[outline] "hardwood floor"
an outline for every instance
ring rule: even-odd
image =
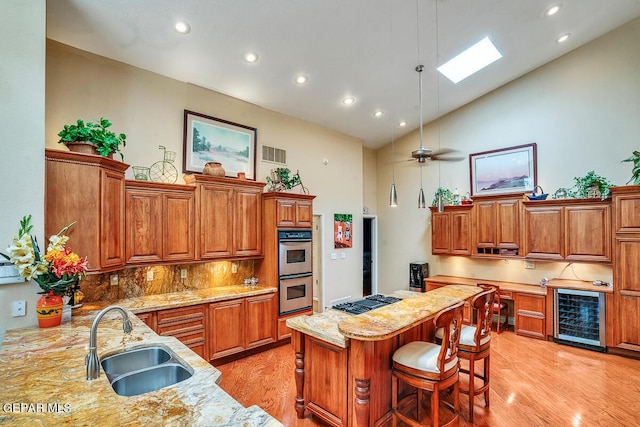
[[[639,426],[640,420],[640,361],[554,343],[517,336],[513,332],[493,333],[491,348],[491,367],[490,408],[485,408],[482,396],[477,396],[474,411],[474,425],[503,427],[526,426]],[[258,405],[288,427],[323,425],[310,416],[298,421],[294,408],[295,387],[294,374],[294,355],[290,344],[240,360],[217,367],[222,373],[220,386],[244,406]],[[461,409],[460,426],[468,426],[468,397],[461,394]]]

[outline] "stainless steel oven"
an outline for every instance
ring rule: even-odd
[[[297,230],[278,230],[279,254],[278,258],[279,284],[279,311],[281,315],[311,308],[313,303],[312,290],[312,233],[310,229],[299,229]]]

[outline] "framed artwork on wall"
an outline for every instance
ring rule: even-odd
[[[510,194],[532,192],[537,184],[536,167],[536,143],[531,143],[523,145],[471,154],[469,156],[470,168],[471,196]]]
[[[351,248],[353,239],[352,218],[352,214],[334,214],[334,249],[347,248]]]
[[[184,109],[183,158],[183,173],[201,173],[206,163],[211,162],[220,162],[225,171],[225,176],[236,177],[240,172],[244,173],[247,179],[255,180],[257,135],[257,129],[252,127],[209,116]]]

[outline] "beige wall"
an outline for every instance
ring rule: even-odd
[[[375,215],[377,211],[377,196],[376,192],[377,184],[377,165],[376,161],[377,157],[377,151],[363,147],[363,207],[368,209],[368,214]]]
[[[347,253],[346,259],[329,260],[333,251],[333,213],[350,213],[354,215],[354,224],[362,224],[363,157],[361,141],[341,133],[280,114],[228,96],[101,57],[49,40],[47,44],[46,109],[46,147],[57,149],[64,149],[57,141],[56,134],[64,124],[75,122],[78,117],[94,121],[102,115],[112,121],[114,131],[127,134],[127,145],[123,150],[126,164],[148,166],[161,159],[160,144],[177,153],[176,165],[181,172],[183,137],[183,110],[186,109],[258,128],[258,157],[263,144],[287,150],[288,167],[293,171],[299,170],[304,184],[315,196],[314,211],[323,215],[324,298],[326,302],[346,295],[361,296],[362,242],[356,235],[353,248],[336,251]],[[273,166],[258,159],[256,178],[263,181]],[[133,179],[130,169],[126,177]]]
[[[0,252],[4,253],[17,233],[20,219],[27,214],[32,214],[33,234],[43,243],[44,173],[44,112],[45,58],[45,0],[24,1],[20,0],[5,0],[2,5],[0,32],[0,50],[2,57],[0,68],[0,173],[2,177],[2,201],[0,205]],[[35,303],[40,296],[36,293],[41,290],[34,281],[29,283],[0,285],[0,344],[6,328],[36,325]],[[26,300],[27,316],[11,318],[11,301]]]
[[[615,184],[624,185],[631,175],[631,165],[620,161],[630,156],[632,151],[639,149],[640,121],[640,19],[636,20],[510,83],[425,127],[425,146],[435,149],[442,147],[457,149],[467,160],[470,153],[536,142],[538,150],[537,162],[538,183],[550,194],[560,187],[570,187],[574,184],[573,177],[582,176],[591,170],[607,177]],[[384,266],[380,270],[380,291],[389,291],[408,282],[408,262],[419,259],[427,260],[431,266],[431,274],[447,274],[490,279],[537,283],[544,277],[580,278],[586,280],[611,279],[611,268],[607,266],[576,264],[564,270],[568,263],[536,263],[535,270],[525,270],[522,261],[478,261],[465,258],[432,256],[430,217],[428,210],[418,210],[416,206],[420,175],[417,164],[408,162],[395,169],[399,196],[399,207],[390,209],[388,202],[391,168],[387,160],[392,148],[388,145],[378,151],[378,207],[380,238],[379,257]],[[469,190],[469,163],[465,160],[458,162],[432,162],[423,168],[428,204],[439,184],[450,189],[458,188],[463,194]],[[407,158],[419,144],[417,131],[396,142],[396,158]],[[438,125],[441,133],[439,143],[437,137]],[[442,78],[440,85],[449,84]]]

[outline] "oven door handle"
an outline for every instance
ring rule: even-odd
[[[306,273],[302,273],[287,275],[280,276],[280,280],[284,280],[293,279],[299,278],[312,276],[312,273],[310,272],[304,272]]]
[[[282,238],[278,240],[280,241],[278,242],[288,243],[292,242],[295,243],[299,243],[297,242],[304,243],[313,241],[310,239],[292,239]]]

